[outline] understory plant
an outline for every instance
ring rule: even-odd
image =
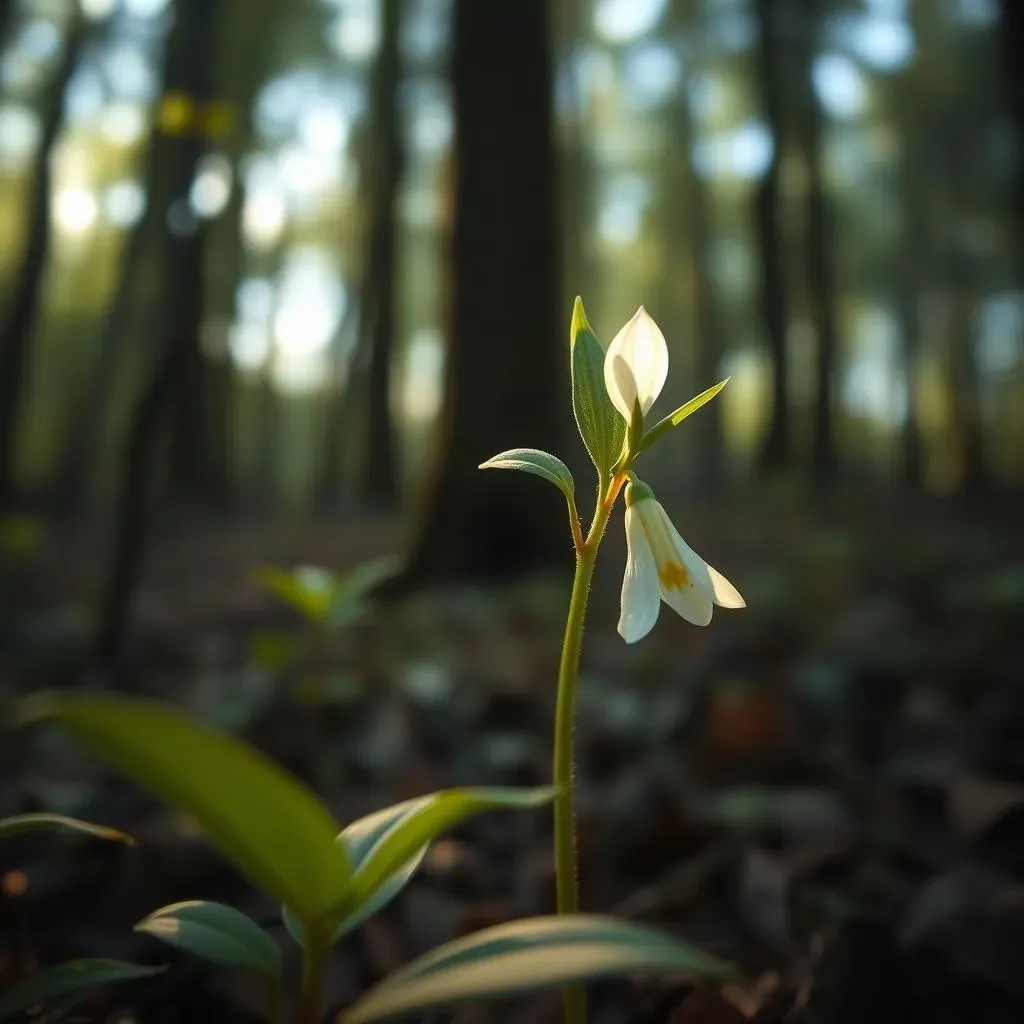
[[[284,928],[300,949],[302,967],[294,987],[287,983],[279,943],[255,921],[224,903],[194,900],[158,908],[136,925],[137,930],[210,962],[252,970],[265,984],[269,1021],[319,1022],[324,971],[334,944],[393,899],[414,876],[434,838],[476,814],[499,810],[529,811],[554,801],[558,913],[492,927],[441,946],[391,974],[338,1016],[339,1024],[358,1024],[471,999],[505,996],[549,986],[564,986],[567,1022],[581,1024],[586,1019],[582,982],[602,976],[659,972],[729,977],[729,966],[680,940],[612,917],[578,913],[572,791],[572,727],[580,650],[587,598],[599,546],[616,500],[624,491],[628,550],[618,631],[631,644],[653,629],[662,600],[694,624],[707,625],[714,606],[743,607],[743,599],[732,585],[683,542],[664,510],[632,468],[639,456],[723,388],[724,380],[647,429],[644,419],[665,383],[669,354],[660,330],[642,307],[604,351],[577,300],[572,319],[572,404],[583,440],[598,472],[597,497],[591,526],[584,535],[576,505],[573,478],[562,460],[536,449],[517,449],[493,457],[483,467],[519,469],[545,477],[566,496],[577,562],[559,670],[553,786],[536,789],[461,788],[439,791],[393,805],[341,828],[315,793],[248,744],[162,702],[112,695],[38,695],[23,703],[19,721],[57,724],[194,821],[214,846],[257,887],[281,905]],[[0,1022],[42,1003],[71,1001],[99,985],[145,978],[165,968],[94,957],[45,968],[0,997]],[[319,623],[350,603],[338,587],[297,587],[283,574],[265,575],[264,583]],[[131,842],[122,832],[58,815],[33,814],[0,821],[0,837],[38,828],[66,828],[98,838]]]

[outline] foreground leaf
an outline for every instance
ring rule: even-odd
[[[278,901],[290,905],[304,922],[318,924],[338,912],[350,895],[350,869],[343,849],[334,843],[337,828],[323,803],[307,788],[244,742],[200,723],[172,706],[149,700],[107,696],[41,696],[25,702],[23,721],[53,721],[63,726],[99,754],[196,821],[214,845],[251,880]]]
[[[354,873],[360,869],[370,851],[380,838],[429,797],[421,797],[395,804],[358,820],[348,825],[336,839],[344,846]],[[340,921],[332,933],[335,942],[358,927],[367,919],[382,909],[406,886],[420,866],[430,845],[426,843],[383,882],[377,890]],[[304,932],[301,924],[286,906],[281,913],[287,931],[300,945],[304,945]]]
[[[486,469],[506,469],[523,471],[541,477],[559,488],[567,499],[574,499],[574,481],[568,467],[558,458],[544,451],[530,448],[518,448],[502,452],[483,463],[477,468]]]
[[[246,915],[231,907],[217,902],[187,901],[160,908],[138,923],[134,930],[149,934],[177,948],[214,963],[252,968],[274,981],[281,979],[281,960],[279,948],[270,936]]]
[[[71,961],[43,969],[31,975],[0,998],[0,1021],[8,1020],[34,1006],[75,995],[83,996],[91,989],[115,982],[135,980],[155,975],[165,970],[164,966],[148,967],[107,958],[96,958]]]
[[[558,791],[552,787],[534,789],[470,788],[440,791],[422,798],[391,827],[378,838],[353,877],[353,886],[357,905],[369,899],[390,876],[400,869],[428,843],[440,834],[472,816],[489,811],[507,809],[528,809],[542,806],[552,801]]]
[[[670,430],[679,424],[697,410],[716,396],[728,383],[731,378],[727,378],[696,396],[667,416],[646,432],[635,453],[637,455],[646,450],[658,441]]]
[[[604,377],[605,350],[588,322],[581,299],[577,297],[574,307],[570,332],[571,348],[572,404],[579,431],[590,456],[602,478],[607,475],[621,453],[626,434],[626,423],[615,408],[608,395]]]
[[[68,830],[86,835],[97,839],[122,842],[128,845],[135,845],[135,840],[130,836],[117,830],[89,822],[54,813],[29,813],[0,819],[0,838],[42,829],[55,828],[61,830]]]
[[[644,973],[684,973],[728,979],[733,973],[729,966],[680,940],[615,918],[597,915],[561,915],[528,919],[490,928],[447,944],[423,956],[388,977],[339,1018],[341,1024],[358,1024],[465,1000],[501,997],[598,977]]]

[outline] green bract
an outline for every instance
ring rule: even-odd
[[[640,454],[662,438],[672,429],[713,398],[725,387],[731,378],[727,378],[696,396],[667,416],[646,432],[635,454]]]
[[[582,301],[578,296],[575,301],[570,332],[571,348],[572,401],[575,417],[581,436],[590,456],[602,478],[607,476],[621,455],[626,433],[626,423],[613,406],[606,389],[604,371],[605,351],[586,318]]]

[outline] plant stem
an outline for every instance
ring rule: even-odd
[[[330,941],[322,936],[312,934],[307,930],[304,951],[300,994],[295,1016],[295,1024],[317,1024],[319,1013],[324,971],[331,947]]]
[[[557,910],[559,914],[577,913],[579,905],[578,882],[578,864],[575,835],[573,788],[574,760],[573,747],[574,715],[581,644],[591,582],[599,546],[613,506],[624,477],[615,477],[607,488],[602,487],[590,532],[577,553],[576,566],[560,661],[556,710],[553,781],[559,792],[555,802],[555,847]],[[565,1024],[584,1024],[586,1015],[583,985],[570,985],[564,991]]]

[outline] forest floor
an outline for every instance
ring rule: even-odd
[[[1016,511],[888,505],[868,497],[817,515],[768,502],[698,511],[682,530],[695,548],[739,586],[749,605],[744,612],[717,611],[711,627],[696,630],[665,609],[651,637],[627,647],[614,632],[624,544],[618,519],[602,552],[584,646],[577,734],[583,904],[681,935],[742,968],[750,983],[722,989],[680,981],[623,981],[592,986],[592,1021],[683,1024],[928,1022],[994,1024],[1024,1019],[1024,536]],[[569,579],[537,579],[503,587],[441,587],[381,608],[318,648],[305,625],[252,581],[257,564],[345,566],[397,544],[396,524],[376,521],[273,530],[230,528],[165,539],[153,551],[133,618],[130,687],[175,702],[248,737],[318,789],[341,822],[430,789],[463,784],[543,785],[549,778],[554,686]],[[213,898],[233,903],[273,927],[277,910],[240,880],[183,821],[59,736],[6,737],[0,749],[0,815],[50,808],[125,829],[140,841],[137,849],[36,835],[0,847],[0,897],[0,990],[39,962],[92,954],[175,964],[159,979],[100,995],[79,1007],[85,1019],[164,1022],[261,1019],[261,994],[248,979],[187,961],[131,930],[153,908],[180,899]],[[407,959],[457,935],[554,905],[548,812],[485,815],[434,844],[421,873],[393,904],[338,947],[329,972],[327,1004],[339,1008]],[[98,581],[99,548],[59,549],[45,540],[0,553],[0,699],[68,680],[82,646]],[[466,1009],[439,1017],[465,1023],[558,1021],[558,1000],[550,994],[510,1006]]]

